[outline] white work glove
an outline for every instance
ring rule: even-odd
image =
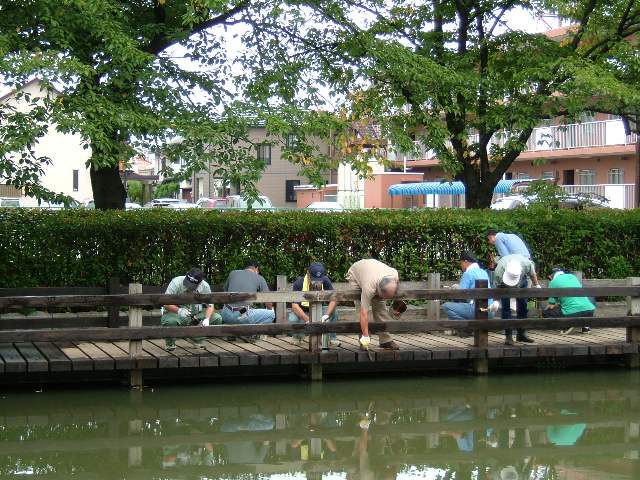
[[[361,336],[359,340],[360,344],[364,349],[368,349],[370,344],[370,337],[368,336]]]
[[[210,324],[210,320],[209,318],[205,318],[202,322],[201,325],[205,327],[209,326]]]
[[[368,430],[371,422],[369,418],[363,418],[359,423],[359,427],[364,430]]]
[[[492,313],[493,313],[497,312],[500,307],[500,302],[498,301],[493,301],[488,307],[488,311]]]
[[[190,316],[190,312],[187,308],[183,308],[183,307],[178,309],[178,315],[180,319],[184,319]]]
[[[321,318],[321,322],[327,322],[330,317],[328,316],[330,315],[323,314]]]

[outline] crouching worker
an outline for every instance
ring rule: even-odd
[[[212,304],[172,305],[171,304],[162,306],[161,326],[179,326],[200,325],[205,326],[221,324],[222,320],[221,316],[216,313]],[[179,295],[188,293],[211,294],[211,289],[209,285],[205,280],[203,272],[198,268],[192,268],[186,275],[175,277],[169,284],[165,293],[173,295]],[[175,338],[165,338],[166,348],[169,352],[175,350]],[[188,340],[197,347],[203,349],[204,336]]]
[[[310,265],[305,275],[297,278],[293,284],[293,291],[298,291],[307,292],[311,290],[311,284],[317,282],[322,284],[322,290],[334,290],[332,282],[326,274],[326,270],[323,264],[319,262],[315,262]],[[309,302],[303,302],[299,303],[292,303],[290,312],[288,318],[289,323],[310,323],[310,318],[309,314],[310,310]],[[322,322],[337,322],[338,318],[336,307],[336,301],[331,301],[327,306],[323,306]],[[336,341],[336,333],[327,335],[323,335],[323,348],[336,347],[340,346],[340,342]],[[305,337],[301,334],[294,334],[294,337],[300,341]]]
[[[548,300],[548,306],[543,312],[543,318],[593,317],[596,309],[593,303],[586,297],[550,297]],[[565,271],[558,267],[554,267],[550,276],[549,288],[583,288],[580,280],[574,275]],[[570,327],[561,331],[564,335],[574,333],[575,327]],[[583,334],[590,332],[590,327],[584,325],[581,329]]]
[[[488,288],[490,285],[490,280],[487,271],[483,269],[479,266],[478,261],[474,254],[468,251],[464,251],[460,258],[460,267],[463,273],[460,280],[459,289],[474,289],[476,280],[486,280]],[[474,300],[462,302],[447,302],[443,304],[443,308],[446,313],[448,318],[454,320],[470,320],[475,318],[475,304]],[[488,302],[490,313],[495,313],[499,307],[499,303],[489,299]],[[466,337],[472,334],[466,331],[457,331],[458,335]]]
[[[361,300],[354,302],[359,315],[361,331],[360,340],[360,348],[367,350],[370,342],[368,323],[370,308],[374,321],[381,322],[393,320],[385,301],[397,295],[399,288],[399,276],[397,270],[375,259],[365,259],[352,264],[347,273],[346,278],[350,285],[361,289]],[[392,350],[400,349],[388,333],[382,331],[379,335],[379,344],[381,348]]]

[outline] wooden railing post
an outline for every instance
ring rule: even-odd
[[[129,327],[142,327],[142,309],[136,307],[130,306],[129,311]],[[135,361],[142,353],[142,340],[129,340],[129,356]],[[142,370],[135,365],[133,370],[130,373],[130,386],[134,388],[142,388]],[[129,286],[129,294],[142,294],[142,284],[136,283],[131,283]]]
[[[631,343],[635,346],[635,352],[627,355],[627,364],[629,368],[640,368],[640,354],[638,351],[638,347],[640,343],[640,327],[627,327],[627,341]],[[636,316],[640,315],[640,297],[630,296],[627,299],[627,308],[629,316]],[[640,277],[628,277],[627,282],[628,286],[640,286]]]
[[[287,323],[286,302],[276,302],[276,323]],[[287,275],[278,275],[277,280],[276,287],[277,291],[286,291],[288,286],[287,283]]]
[[[311,323],[320,323],[322,319],[322,302],[310,302],[309,315]],[[309,352],[316,354],[321,351],[322,334],[309,334]],[[321,381],[323,374],[321,364],[313,362],[309,366],[309,376],[312,381]],[[310,286],[310,291],[317,291],[322,290],[322,282],[312,282]]]
[[[428,304],[428,313],[427,317],[429,320],[436,321],[440,320],[440,300],[430,300]],[[432,272],[428,274],[427,281],[428,289],[440,289],[440,273]]]
[[[479,357],[473,359],[473,369],[476,374],[488,374],[488,360],[486,350],[488,346],[488,330],[479,328],[474,330],[474,346],[478,349],[482,349],[479,353]],[[475,311],[475,318],[479,320],[488,319],[488,298],[476,299],[474,303]],[[475,280],[475,288],[488,288],[488,280]]]
[[[116,306],[112,307],[108,307],[108,328],[117,328],[119,325],[119,320],[120,308]],[[117,294],[120,286],[120,279],[117,277],[110,277],[107,287],[107,294]]]

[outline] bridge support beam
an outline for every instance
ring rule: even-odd
[[[129,327],[142,327],[142,309],[130,306],[129,313]],[[130,381],[129,383],[131,388],[142,389],[143,385],[142,370],[135,368],[130,371]],[[143,352],[141,340],[129,340],[129,355],[135,362],[142,353]],[[129,294],[142,294],[143,292],[142,284],[137,283],[129,284]]]

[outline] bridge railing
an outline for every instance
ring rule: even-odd
[[[281,291],[258,293],[219,292],[208,294],[169,295],[160,293],[145,293],[141,284],[129,284],[129,293],[7,296],[0,297],[0,311],[19,308],[53,309],[79,307],[118,309],[128,307],[129,326],[117,328],[91,327],[27,329],[0,329],[0,343],[23,342],[87,341],[129,341],[129,355],[136,359],[142,352],[142,340],[169,337],[182,338],[293,334],[305,334],[309,336],[309,351],[317,352],[321,351],[321,335],[331,333],[356,333],[360,331],[360,322],[325,323],[321,321],[323,304],[333,300],[339,302],[352,302],[360,299],[361,291],[356,289],[299,292]],[[428,320],[410,321],[400,319],[387,323],[369,322],[370,333],[425,333],[455,329],[474,331],[474,349],[488,349],[488,332],[516,328],[556,330],[587,325],[591,327],[623,327],[627,329],[627,341],[635,346],[630,362],[640,367],[640,355],[637,346],[640,341],[640,276],[626,279],[626,285],[604,286],[589,286],[582,288],[486,288],[486,281],[478,281],[474,289],[428,288],[409,288],[417,285],[406,285],[396,298],[408,301],[418,300],[441,301],[474,301],[476,318],[472,320],[443,320],[436,317]],[[154,326],[142,326],[142,308],[189,304],[228,304],[237,302],[286,304],[304,302],[310,303],[310,322],[305,324],[290,324],[286,323],[172,327]],[[488,299],[568,297],[627,297],[627,315],[601,317],[565,318],[489,319]],[[475,372],[482,373],[488,370],[487,355],[478,355],[474,363]],[[132,384],[139,383],[132,377]]]

